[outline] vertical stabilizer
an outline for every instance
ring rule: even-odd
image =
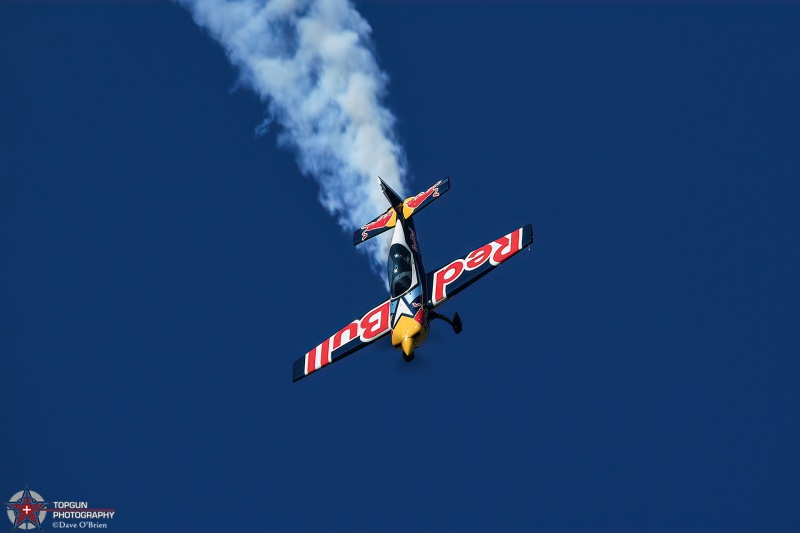
[[[379,177],[378,178],[383,192],[390,204],[395,210],[398,214],[398,215],[402,213],[402,209],[403,199],[390,187]]]

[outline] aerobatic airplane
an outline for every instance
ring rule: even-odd
[[[390,333],[392,345],[402,351],[404,359],[408,362],[414,359],[414,350],[422,344],[428,336],[431,320],[440,319],[450,324],[457,335],[463,328],[459,315],[455,313],[452,320],[433,310],[533,242],[532,224],[519,228],[430,273],[424,270],[415,227],[412,217],[436,199],[449,190],[449,177],[441,180],[423,192],[403,200],[379,177],[381,187],[390,204],[389,210],[354,232],[354,246],[359,244],[394,227],[388,260],[388,275],[390,298],[352,322],[311,350],[293,364],[293,381],[297,381],[329,364],[347,356]]]

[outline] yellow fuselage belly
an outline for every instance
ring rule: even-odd
[[[427,336],[427,332],[420,323],[408,316],[402,316],[392,331],[392,345],[397,348],[402,349],[406,356],[410,356],[414,349],[422,344]]]

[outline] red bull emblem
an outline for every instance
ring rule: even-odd
[[[373,221],[368,223],[361,227],[362,231],[362,241],[369,239],[369,232],[384,228],[390,221],[394,213],[395,212],[391,209]]]
[[[439,196],[439,191],[438,186],[441,184],[442,180],[441,180],[427,190],[411,198],[406,202],[406,206],[411,209],[415,209],[427,199],[432,196],[435,198]]]

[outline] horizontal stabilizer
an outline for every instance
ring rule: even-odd
[[[449,190],[449,178],[440,180],[429,188],[414,196],[409,197],[402,201],[395,191],[379,178],[380,185],[391,206],[388,210],[354,232],[353,244],[357,245],[396,226],[398,215],[407,220],[428,205],[440,196]]]
[[[354,232],[353,240],[353,244],[357,245],[390,229],[395,227],[397,219],[397,213],[392,206],[384,213],[377,217]]]
[[[449,190],[449,177],[439,181],[426,190],[414,196],[407,198],[403,203],[403,218],[407,220],[431,203],[437,198]]]

